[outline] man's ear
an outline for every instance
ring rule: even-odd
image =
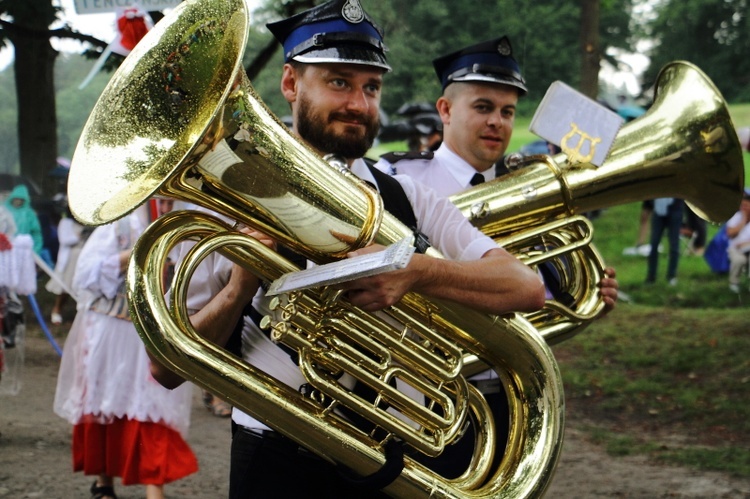
[[[297,97],[297,88],[298,72],[289,64],[285,64],[283,67],[283,71],[280,84],[281,93],[290,104],[295,101]]]
[[[445,96],[441,96],[436,103],[436,108],[443,124],[446,125],[450,124],[450,119],[451,103]]]

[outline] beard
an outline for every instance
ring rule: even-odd
[[[326,120],[321,113],[316,113],[308,99],[301,97],[296,128],[299,136],[315,149],[326,154],[334,154],[347,159],[355,159],[363,157],[371,147],[379,131],[379,117],[373,118],[367,115],[354,115],[350,113],[331,113]],[[339,134],[331,130],[330,123],[337,118],[341,118],[349,120],[355,119],[364,126],[364,130],[360,127],[347,127],[345,131]]]

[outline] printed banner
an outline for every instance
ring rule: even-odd
[[[130,7],[136,4],[146,11],[161,11],[167,9],[175,8],[182,0],[74,0],[75,13],[80,14],[100,14],[104,13],[115,12],[119,9]]]

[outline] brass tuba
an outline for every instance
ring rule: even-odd
[[[325,288],[283,295],[272,304],[273,312],[263,320],[273,339],[298,351],[300,367],[313,390],[304,394],[198,336],[187,317],[186,294],[191,276],[202,260],[216,251],[268,281],[296,268],[293,264],[218,218],[195,211],[182,211],[163,216],[148,228],[134,248],[127,276],[131,316],[148,349],[174,372],[211,391],[328,460],[347,467],[361,475],[369,475],[382,468],[395,442],[426,456],[435,456],[459,437],[467,417],[479,421],[472,465],[457,479],[445,479],[406,455],[401,472],[383,491],[397,497],[537,497],[543,494],[553,474],[562,445],[564,403],[559,369],[547,343],[527,321],[514,315],[498,317],[411,294],[382,314],[368,314],[341,301],[335,291]],[[387,245],[411,236],[411,231],[382,209],[381,197],[345,169],[321,159],[288,132],[256,95],[241,66],[251,12],[245,0],[190,0],[183,2],[149,32],[115,73],[89,117],[74,155],[68,187],[71,209],[77,220],[96,226],[122,217],[156,194],[191,202],[264,232],[317,263],[328,262],[373,241]],[[498,372],[511,407],[507,450],[496,469],[492,465],[497,436],[485,399],[462,375],[465,351],[476,356]],[[187,239],[195,243],[174,279],[170,302],[164,299],[163,268],[171,249]],[[374,401],[358,396],[342,381],[346,376],[359,380],[378,393]],[[352,409],[380,429],[366,432],[341,415],[339,408]],[[413,400],[391,386],[392,379],[410,387],[428,402]]]
[[[533,156],[526,159],[510,174],[456,195],[450,198],[475,225],[529,265],[547,261],[554,264],[563,287],[570,299],[568,304],[550,299],[544,309],[525,316],[551,345],[569,338],[581,331],[601,312],[603,305],[597,291],[597,284],[603,276],[603,262],[591,242],[593,229],[589,220],[582,216],[585,212],[635,201],[664,197],[682,198],[701,218],[718,223],[725,221],[738,209],[744,184],[744,171],[742,151],[724,99],[713,83],[699,68],[687,62],[677,61],[663,67],[657,78],[654,101],[647,113],[622,127],[604,164],[598,167],[588,163],[570,163],[565,154]]]

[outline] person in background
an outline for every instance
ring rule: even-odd
[[[688,254],[703,257],[707,238],[707,222],[696,214],[689,206],[685,205],[684,210],[685,214],[685,218],[682,230],[682,234],[689,238]]]
[[[151,219],[145,206],[116,222],[96,228],[85,243],[78,260],[73,285],[79,300],[77,313],[65,343],[58,376],[54,404],[55,413],[73,424],[72,449],[73,471],[96,476],[90,489],[91,497],[96,499],[115,498],[114,477],[120,477],[122,485],[145,484],[146,499],[164,499],[164,485],[196,472],[198,467],[196,458],[185,439],[189,425],[192,402],[192,385],[188,384],[175,390],[167,390],[152,378],[146,349],[129,317],[125,286],[125,273],[133,245]]]
[[[677,286],[677,271],[680,254],[680,233],[682,224],[684,201],[676,198],[656,198],[654,202],[654,207],[651,221],[650,252],[648,258],[648,266],[646,284],[655,283],[657,273],[659,254],[658,250],[663,234],[667,232],[669,250],[666,277],[670,286]]]
[[[624,256],[642,256],[647,257],[650,252],[649,236],[650,220],[653,212],[654,200],[644,200],[641,205],[639,220],[638,236],[635,245],[631,247],[624,248],[622,252]]]
[[[54,270],[63,283],[59,282],[55,279],[50,279],[45,287],[48,291],[56,296],[50,315],[51,324],[60,325],[63,321],[62,310],[70,296],[67,290],[72,289],[73,278],[79,254],[90,231],[76,221],[69,209],[66,198],[63,196],[57,200],[63,207],[63,215],[60,220],[57,232],[59,243],[59,247]]]
[[[527,90],[519,65],[513,57],[509,37],[503,36],[464,48],[433,60],[435,71],[442,85],[443,93],[435,104],[443,123],[443,143],[434,154],[384,154],[374,167],[398,176],[408,176],[444,196],[450,196],[508,173],[502,160],[511,139],[518,100]],[[487,370],[471,378],[470,382],[482,391],[491,407],[499,430],[507,433],[507,399],[497,375],[493,370]],[[458,444],[453,446],[438,459],[427,465],[453,478],[465,470],[473,445],[473,436],[468,433]],[[600,284],[601,294],[608,311],[614,308],[618,293],[614,269],[608,268]]]
[[[651,250],[649,242],[650,230],[650,222],[653,211],[654,203],[653,199],[649,199],[642,201],[639,216],[638,232],[636,241],[634,246],[624,248],[622,252],[623,256],[635,256],[648,257]],[[627,97],[623,95],[618,96],[619,104],[615,111],[628,122],[629,122],[641,116],[645,113],[645,109],[635,106],[624,105],[627,101]]]
[[[727,251],[730,263],[729,270],[729,288],[732,292],[739,293],[742,273],[749,263],[750,251],[750,190],[746,189],[743,195],[739,209],[730,219],[726,224],[726,233],[729,240]]]
[[[2,275],[0,278],[0,380],[5,369],[5,346],[13,347],[14,339],[12,333],[6,324],[7,305],[9,296],[8,289]],[[0,269],[6,271],[6,259],[10,260],[10,252],[12,248],[12,239],[16,232],[16,228],[14,219],[11,213],[2,205],[0,205]]]
[[[37,255],[41,255],[43,250],[43,239],[41,225],[38,217],[31,205],[31,198],[27,187],[22,184],[18,184],[10,193],[6,199],[5,206],[13,216],[18,234],[27,234],[31,236],[33,241],[33,250]]]
[[[386,142],[406,140],[407,147],[410,152],[433,151],[438,148],[442,140],[442,122],[433,105],[427,102],[405,103],[394,113],[403,118],[381,124],[378,140]]]
[[[231,416],[232,408],[230,404],[206,390],[201,388],[201,398],[205,408],[213,415],[220,418],[227,418]],[[172,211],[174,204],[174,200],[160,197],[152,200],[152,209],[155,209],[157,215],[166,213]],[[165,271],[165,277],[164,282],[168,289],[171,284],[171,281],[174,275],[175,265],[177,256],[176,252],[172,252],[169,256]]]
[[[743,126],[736,129],[740,145],[743,151],[750,152],[750,126]]]
[[[17,230],[14,217],[10,211],[4,206],[0,204],[0,233],[6,237],[4,239],[10,240],[15,234]]]
[[[503,158],[511,139],[518,99],[527,91],[519,65],[513,56],[510,39],[505,36],[466,47],[434,60],[433,65],[444,92],[435,104],[443,124],[443,142],[435,153],[385,153],[375,165],[378,170],[395,175],[406,175],[446,197],[451,196],[472,187],[495,179],[507,173]],[[605,276],[599,284],[608,311],[614,308],[619,293],[614,269],[608,268]],[[556,145],[547,143],[550,155],[561,152]]]
[[[339,286],[348,302],[364,311],[376,312],[396,303],[409,291],[452,301],[486,312],[538,310],[544,303],[543,283],[535,273],[474,228],[449,201],[405,178],[397,180],[368,167],[362,157],[370,149],[379,129],[378,114],[384,75],[388,70],[382,33],[356,0],[334,0],[267,26],[284,47],[285,58],[280,87],[292,110],[292,130],[321,156],[329,152],[343,157],[351,172],[380,190],[387,210],[402,221],[411,218],[446,260],[415,253],[405,269],[353,280]],[[296,497],[319,498],[346,497],[384,497],[379,488],[386,484],[356,486],[339,473],[348,471],[320,458],[238,408],[233,409],[234,428],[231,453],[230,494],[232,498],[261,497]],[[268,311],[268,302],[257,278],[222,257],[206,258],[191,280],[188,301],[193,325],[202,335],[225,346],[240,319],[242,330],[242,357],[251,364],[264,366],[267,374],[296,390],[307,382],[291,357],[258,328],[252,317]],[[157,379],[171,387],[184,381],[155,362],[153,368]],[[349,253],[354,256],[384,249],[375,245]],[[250,233],[272,248],[276,244],[260,233]],[[291,469],[296,479],[288,480]],[[250,304],[255,311],[245,312]]]
[[[439,147],[442,142],[442,133],[443,125],[438,114],[434,112],[425,112],[416,114],[409,119],[409,124],[412,126],[415,133],[410,137],[407,143],[410,151],[420,152],[425,151],[434,151]]]

